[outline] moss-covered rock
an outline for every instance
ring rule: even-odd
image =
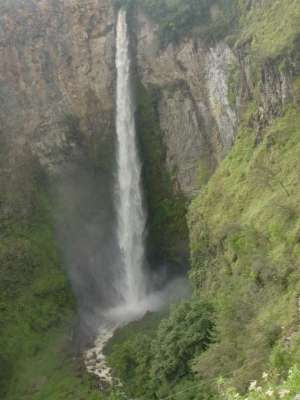
[[[52,213],[53,206],[47,177],[38,161],[26,148],[23,153],[19,155],[18,164],[9,161],[9,153],[7,159],[2,161],[2,171],[10,170],[8,174],[2,174],[0,179],[2,188],[0,214],[1,225],[0,264],[0,382],[0,397],[6,400],[28,399],[82,399],[98,399],[99,395],[93,389],[81,367],[80,359],[75,359],[76,351],[74,331],[76,319],[75,301],[63,266],[61,254],[56,240]]]
[[[217,321],[218,343],[210,348],[207,353],[195,361],[195,369],[202,375],[211,376],[231,374],[234,378],[235,385],[241,388],[259,375],[266,366],[276,343],[288,336],[291,329],[296,329],[297,314],[296,301],[300,285],[298,268],[299,258],[299,200],[300,191],[299,182],[300,130],[299,112],[295,105],[290,105],[285,111],[283,116],[275,121],[264,133],[264,138],[259,147],[255,145],[256,132],[247,126],[247,120],[242,124],[238,138],[233,150],[220,167],[205,189],[192,204],[189,214],[189,221],[192,256],[192,282],[201,295],[211,299],[215,305],[218,315]],[[250,350],[255,342],[255,351]],[[251,337],[251,343],[244,338]]]
[[[158,112],[157,108],[160,94],[155,88],[148,90],[140,83],[137,89],[137,123],[138,133],[143,161],[143,169],[144,185],[148,210],[148,246],[150,259],[154,264],[158,262],[167,261],[174,262],[179,264],[186,260],[187,254],[187,241],[188,235],[186,221],[186,210],[187,203],[184,195],[179,192],[175,192],[174,182],[172,182],[172,177],[169,173],[165,163],[165,148],[159,124]]]

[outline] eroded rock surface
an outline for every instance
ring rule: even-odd
[[[0,56],[0,93],[1,105],[0,109],[1,133],[16,149],[28,144],[39,157],[41,162],[54,171],[72,151],[82,132],[87,142],[95,140],[95,135],[105,143],[107,135],[111,136],[113,121],[114,54],[114,26],[115,22],[114,11],[110,0],[91,0],[83,2],[76,0],[51,0],[29,1],[15,0],[1,3]]]
[[[167,153],[167,165],[171,173],[175,174],[180,189],[187,195],[191,195],[197,186],[197,176],[203,162],[210,170],[226,155],[233,142],[237,124],[237,117],[235,109],[230,105],[228,98],[228,79],[231,65],[236,62],[234,54],[226,44],[221,42],[213,47],[208,47],[199,39],[185,38],[178,44],[171,44],[164,48],[160,48],[158,28],[142,11],[138,10],[135,34],[137,43],[137,60],[140,79],[146,87],[154,87],[160,92],[159,111],[160,124]]]

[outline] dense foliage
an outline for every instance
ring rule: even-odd
[[[241,395],[236,389],[232,387],[223,379],[219,379],[218,383],[220,398],[226,400],[242,400],[246,399],[251,400],[273,400],[277,399],[288,400],[294,399],[299,394],[300,388],[300,371],[298,366],[295,365],[288,369],[286,376],[282,376],[274,373],[274,371],[264,371],[262,375],[258,381],[252,381],[249,386],[248,390],[245,395]]]
[[[228,399],[244,398],[240,393],[245,393],[252,379],[259,380],[266,369],[274,377],[274,381],[258,385],[261,389],[250,391],[245,398],[260,399],[274,398],[285,390],[289,390],[285,398],[290,399],[298,390],[299,381],[290,380],[285,381],[287,372],[292,365],[300,363],[299,342],[299,318],[298,299],[300,287],[299,270],[299,179],[299,103],[287,107],[284,114],[265,130],[264,138],[260,145],[256,145],[256,131],[252,128],[253,104],[245,117],[237,142],[232,152],[193,204],[189,213],[189,220],[191,236],[192,264],[191,279],[194,285],[195,297],[174,309],[169,318],[163,320],[157,328],[139,333],[139,328],[135,326],[125,340],[111,346],[109,360],[116,374],[125,384],[124,389],[130,396],[140,396],[148,399],[161,398],[181,393],[183,399],[202,399],[210,396]],[[295,93],[300,95],[298,79],[295,83]],[[209,301],[213,308],[202,302],[201,298]],[[277,379],[279,373],[283,378]]]
[[[188,215],[191,242],[192,266],[190,277],[194,287],[194,298],[175,307],[167,318],[146,316],[149,322],[136,323],[119,332],[108,348],[109,362],[124,386],[106,397],[113,399],[140,397],[145,399],[174,398],[201,400],[213,397],[229,400],[291,400],[300,390],[299,366],[300,220],[300,188],[299,183],[300,135],[299,0],[232,1],[137,0],[159,24],[163,43],[176,40],[187,32],[215,39],[240,29],[234,40],[241,48],[246,41],[252,61],[248,72],[257,76],[252,98],[244,106],[240,128],[234,148],[193,202]],[[98,399],[103,397],[73,361],[71,334],[74,314],[74,300],[62,268],[61,257],[54,238],[47,178],[35,157],[28,150],[20,157],[14,175],[10,174],[8,152],[1,138],[0,249],[0,397],[9,400],[60,400]],[[186,236],[185,212],[187,207],[180,195],[174,196],[172,177],[165,173],[164,153],[157,115],[158,93],[138,87],[138,121],[145,166],[144,172],[151,220],[149,230],[153,248],[161,249],[152,257],[176,259],[181,242]],[[272,68],[279,72],[288,70],[293,79],[293,96],[280,113],[258,132],[254,123],[262,101],[260,69],[266,60],[272,60]],[[243,77],[238,65],[232,69],[229,95],[234,106]],[[75,120],[68,116],[71,139],[79,138]],[[211,5],[218,7],[212,13]]]
[[[99,399],[99,395],[91,388],[91,384],[81,370],[81,366],[74,362],[74,345],[72,341],[74,328],[75,306],[74,300],[69,284],[62,267],[61,257],[55,237],[51,213],[52,206],[47,177],[38,161],[27,148],[20,154],[16,165],[14,159],[9,157],[9,148],[1,156],[1,168],[0,183],[1,187],[0,200],[0,219],[1,225],[0,238],[0,399],[15,400],[23,399],[38,400],[80,399],[90,394],[89,399]],[[10,174],[10,168],[15,172]]]
[[[197,355],[205,351],[213,339],[213,310],[211,306],[200,299],[196,298],[180,304],[172,310],[169,317],[162,320],[157,330],[157,320],[149,327],[147,320],[150,316],[140,323],[136,323],[126,328],[127,334],[121,340],[115,339],[109,350],[109,360],[114,369],[115,374],[120,378],[129,394],[133,396],[144,396],[148,399],[165,396],[171,392],[181,390],[191,385],[193,376],[190,361]],[[207,397],[208,393],[200,392],[199,398]],[[198,388],[203,384],[200,380],[197,384]],[[147,329],[142,325],[146,324]],[[137,335],[132,332],[139,332]]]
[[[299,288],[299,243],[298,239],[299,217],[299,197],[300,193],[298,172],[299,148],[299,114],[293,105],[264,134],[264,140],[257,148],[253,147],[256,132],[243,125],[234,149],[200,197],[193,202],[189,217],[191,232],[192,258],[193,267],[191,275],[196,290],[213,300],[218,310],[217,326],[219,341],[210,348],[208,352],[195,363],[195,369],[208,377],[233,373],[235,385],[243,387],[253,378],[265,369],[271,354],[289,333],[297,319],[297,295]],[[247,336],[253,338],[250,343]]]

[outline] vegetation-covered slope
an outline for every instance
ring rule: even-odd
[[[226,375],[233,376],[235,384],[242,387],[258,375],[266,368],[271,354],[275,363],[282,361],[280,354],[286,351],[285,342],[290,335],[298,329],[299,263],[299,195],[300,120],[297,107],[289,106],[281,118],[275,121],[264,133],[264,139],[259,146],[255,147],[255,132],[247,127],[247,123],[242,127],[236,144],[232,152],[224,162],[201,195],[193,202],[189,216],[191,239],[192,261],[193,265],[191,275],[195,290],[214,304],[217,311],[217,342],[201,357],[194,362],[195,369],[206,376]]]
[[[240,126],[234,147],[205,186],[201,186],[188,214],[192,267],[190,276],[194,289],[193,297],[173,309],[168,317],[159,323],[156,319],[144,327],[134,326],[126,328],[126,335],[117,338],[109,348],[109,359],[115,373],[123,381],[123,388],[111,397],[137,397],[150,400],[174,397],[185,399],[203,399],[222,396],[228,399],[262,400],[280,397],[290,399],[300,390],[299,366],[300,226],[300,133],[299,2],[295,0],[248,0],[217,1],[137,0],[159,24],[163,44],[180,39],[186,34],[200,35],[210,43],[225,36],[238,56],[239,64],[234,66],[229,94],[233,104],[240,107]],[[61,256],[54,239],[51,198],[47,180],[39,164],[30,152],[22,154],[19,166],[10,166],[4,150],[2,154],[0,206],[1,231],[0,258],[0,397],[9,400],[97,399],[101,397],[81,369],[79,361],[74,358],[74,345],[71,339],[75,314],[73,297],[63,270]],[[139,124],[143,126],[145,134],[141,144],[148,169],[145,173],[148,188],[156,184],[160,188],[149,195],[150,213],[153,217],[150,228],[155,247],[161,245],[161,255],[170,257],[187,230],[183,217],[185,205],[181,198],[171,198],[170,179],[162,170],[164,154],[161,145],[153,101],[140,87],[139,100]],[[284,102],[276,91],[278,82],[291,84],[290,95]],[[248,385],[254,378],[261,382],[248,392]],[[266,370],[270,371],[269,377],[261,378]],[[266,77],[273,81],[266,87]],[[242,397],[235,390],[246,394]]]
[[[12,158],[8,148],[3,146],[1,157],[1,173],[0,216],[1,224],[0,239],[0,398],[9,400],[99,399],[99,394],[91,389],[92,385],[83,372],[80,360],[75,358],[76,350],[74,339],[74,332],[76,317],[74,298],[62,265],[62,260],[55,237],[52,216],[53,205],[49,191],[49,182],[39,163],[28,149],[18,155],[18,162]]]
[[[299,389],[299,370],[296,366],[287,378],[289,369],[300,362],[299,353],[300,233],[300,148],[299,23],[300,11],[299,2],[287,1],[247,1],[232,2],[236,17],[227,42],[234,46],[239,62],[234,68],[238,71],[229,87],[229,92],[240,111],[240,122],[235,144],[225,160],[219,166],[207,184],[199,188],[199,193],[192,203],[188,214],[192,267],[190,276],[194,289],[192,300],[175,308],[168,319],[163,321],[156,331],[117,343],[111,349],[112,366],[118,363],[117,373],[124,379],[122,372],[126,370],[126,389],[130,394],[147,398],[162,398],[170,396],[186,399],[213,397],[238,398],[237,390],[244,393],[252,380],[258,380],[258,390],[249,391],[245,398],[260,399],[281,397],[292,398]],[[206,318],[209,326],[209,334],[204,325],[197,325]],[[288,96],[282,95],[285,82],[289,87]],[[139,382],[141,375],[147,383],[143,388]],[[269,378],[262,379],[263,372],[269,370]],[[121,356],[126,348],[126,360]],[[208,341],[203,347],[203,338]]]
[[[263,59],[286,55],[290,52],[295,52],[295,41],[299,36],[300,10],[300,6],[298,0],[279,1],[281,0],[265,0],[262,4],[258,1],[253,1],[253,6],[246,12],[247,1],[240,0],[240,20],[239,25],[241,32],[238,39],[241,41],[252,39],[251,44],[253,55]]]
[[[265,131],[264,140],[259,146],[255,146],[255,132],[247,126],[249,121],[245,120],[233,151],[218,170],[208,185],[193,203],[189,215],[189,224],[191,235],[192,265],[191,277],[194,287],[194,299],[176,308],[168,319],[161,323],[153,338],[153,333],[139,335],[113,347],[111,361],[116,371],[125,382],[128,392],[133,395],[142,395],[146,398],[162,397],[184,391],[182,398],[191,399],[217,395],[217,379],[221,376],[228,379],[239,390],[244,391],[252,380],[259,379],[264,371],[271,369],[284,376],[291,367],[299,362],[299,314],[298,303],[300,286],[299,267],[300,246],[299,241],[299,211],[300,197],[299,176],[300,138],[298,106],[291,105],[280,118]],[[207,302],[211,310],[207,322],[210,327],[210,345],[203,348],[201,338],[205,337],[203,301]],[[147,385],[137,384],[142,379]],[[276,387],[276,381],[271,384]]]

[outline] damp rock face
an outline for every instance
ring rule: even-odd
[[[28,145],[50,171],[60,171],[65,161],[70,159],[82,147],[88,148],[89,156],[98,157],[111,168],[111,144],[114,140],[115,72],[115,37],[116,13],[111,0],[91,0],[84,2],[77,0],[42,0],[35,2],[15,1],[0,4],[0,100],[1,140],[7,140],[14,150],[11,158],[17,157],[20,150]],[[159,40],[159,27],[138,7],[130,21],[134,38],[133,47],[139,79],[147,89],[154,89],[158,95],[157,109],[162,138],[166,151],[166,166],[173,178],[175,187],[189,197],[198,187],[198,177],[202,167],[212,172],[229,151],[235,139],[243,102],[254,97],[257,73],[253,73],[255,63],[247,49],[248,44],[244,43],[238,48],[230,48],[223,40],[210,46],[200,38],[182,37],[179,42],[163,47]],[[274,117],[279,115],[292,94],[291,76],[292,68],[280,70],[271,63],[265,63],[258,72],[261,77],[260,106],[252,122],[259,133]]]
[[[114,30],[115,18],[111,0],[90,0],[86,2],[75,0],[66,1],[46,0],[31,2],[17,0],[0,5],[1,17],[0,40],[0,91],[1,105],[0,109],[1,133],[9,143],[16,153],[25,146],[29,146],[49,170],[57,171],[78,145],[83,142],[88,144],[97,140],[104,145],[112,135],[113,116],[114,64]]]
[[[284,108],[293,96],[292,78],[297,60],[292,58],[286,60],[286,65],[284,69],[279,64],[268,61],[259,64],[251,52],[251,44],[246,41],[230,46],[223,40],[210,45],[199,37],[182,36],[178,42],[162,46],[159,39],[159,27],[139,7],[133,20],[136,50],[138,78],[149,91],[155,91],[157,103],[158,116],[164,145],[166,149],[166,165],[177,187],[189,198],[199,186],[199,174],[202,175],[201,169],[208,169],[211,174],[232,148],[237,134],[240,118],[248,101],[255,99],[259,106],[252,122],[258,134],[259,142],[262,130],[283,112]],[[259,80],[260,88],[256,87]]]
[[[233,143],[237,126],[237,111],[230,103],[228,97],[228,85],[230,68],[236,61],[236,57],[230,48],[223,41],[211,47],[207,46],[200,38],[183,38],[178,44],[170,44],[166,47],[162,48],[159,43],[159,27],[139,9],[137,13],[135,31],[137,47],[137,64],[139,77],[146,88],[154,88],[159,94],[158,110],[160,125],[166,150],[166,161],[167,167],[171,173],[176,175],[176,180],[179,187],[187,196],[191,195],[196,188],[200,162],[206,164],[209,169],[213,169],[224,157],[230,149]]]

